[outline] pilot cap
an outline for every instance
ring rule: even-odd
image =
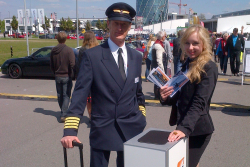
[[[121,21],[132,22],[132,21],[136,14],[136,10],[135,12],[134,8],[127,4],[122,2],[117,2],[119,3],[115,3],[108,7],[105,13],[108,18],[108,20],[116,20]]]

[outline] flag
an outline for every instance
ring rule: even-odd
[[[44,11],[44,9],[38,9],[38,13],[39,23],[41,24],[45,24]]]
[[[30,16],[31,18],[30,14],[30,10],[28,9],[26,9],[26,15],[27,21],[27,25],[30,25]]]
[[[31,9],[32,21],[33,24],[36,25],[37,17],[37,9]]]
[[[18,22],[19,24],[23,24],[23,11],[24,10],[21,9],[17,10],[18,14]]]

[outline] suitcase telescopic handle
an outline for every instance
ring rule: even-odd
[[[83,149],[83,144],[81,143],[79,143],[74,140],[73,142],[72,140],[72,145],[75,146],[79,147],[79,149]]]
[[[83,144],[81,143],[75,142],[77,141],[72,141],[72,145],[75,146],[79,147],[80,159],[81,167],[84,167],[83,156]],[[67,151],[65,147],[63,147],[64,155],[64,161],[65,167],[68,167],[67,156]]]

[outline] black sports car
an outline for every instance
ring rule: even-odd
[[[54,77],[54,75],[50,68],[50,55],[51,51],[54,46],[47,46],[49,47],[45,47],[41,48],[29,56],[21,58],[14,58],[6,60],[1,67],[2,73],[3,74],[7,74],[12,78],[16,79],[21,77],[22,76],[37,76],[50,77]],[[72,48],[74,52],[76,57],[77,57],[77,53],[76,49]]]

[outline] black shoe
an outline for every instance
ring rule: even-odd
[[[237,76],[240,76],[239,72],[238,74],[237,72]]]
[[[64,123],[65,121],[65,117],[61,117],[60,119],[61,123]]]

